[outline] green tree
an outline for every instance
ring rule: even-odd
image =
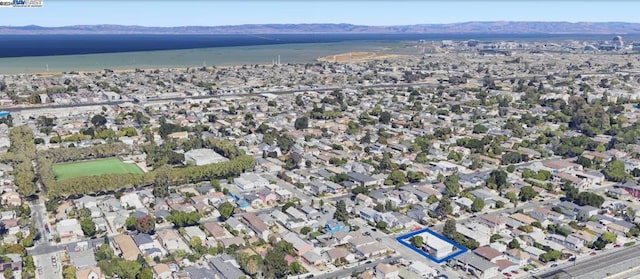
[[[153,191],[153,195],[160,198],[169,197],[169,175],[171,171],[170,167],[166,165],[163,165],[155,171]]]
[[[170,216],[168,218],[169,221],[173,222],[176,228],[180,228],[190,226],[197,225],[202,216],[201,213],[197,212],[190,212],[190,213],[179,211],[172,211]]]
[[[393,162],[392,164],[391,159],[392,155],[390,153],[386,152],[383,155],[383,157],[379,164],[378,169],[381,170],[388,170],[393,168]]]
[[[457,162],[460,162],[462,160],[463,156],[462,154],[454,151],[450,151],[452,152],[449,152],[447,159],[450,160]]]
[[[443,235],[447,237],[448,238],[452,239],[456,238],[457,231],[456,224],[456,220],[454,219],[448,219],[447,221],[446,219],[443,229]]]
[[[503,165],[514,164],[519,163],[523,161],[523,158],[521,154],[516,152],[508,152],[504,154],[503,154],[501,158],[501,162]]]
[[[627,233],[627,238],[636,237],[640,236],[640,228],[636,227],[638,226],[633,226]]]
[[[369,132],[368,132],[359,140],[361,144],[366,144],[371,142],[371,136]]]
[[[301,274],[304,270],[304,269],[300,263],[298,262],[294,262],[289,266],[289,270],[291,274]]]
[[[218,210],[220,214],[223,221],[224,221],[230,218],[232,215],[235,208],[232,204],[228,202],[223,202],[218,208]]]
[[[391,172],[387,179],[394,185],[400,187],[398,186],[403,186],[406,182],[406,178],[404,173],[402,171],[398,170],[395,170]]]
[[[508,244],[508,248],[511,249],[520,249],[520,245],[518,241],[515,238],[511,240]]]
[[[253,276],[259,272],[260,272],[263,266],[263,260],[261,256],[257,255],[250,255],[244,263],[243,265],[241,262],[241,266],[246,273],[252,276]]]
[[[141,271],[137,278],[138,279],[153,279],[153,273],[152,269],[148,267],[143,267]]]
[[[502,238],[502,236],[498,234],[493,234],[492,236],[491,234],[490,241],[492,243],[493,243]]]
[[[83,231],[84,235],[90,237],[95,235],[96,231],[96,227],[93,221],[89,218],[83,218],[80,223],[82,231]]]
[[[423,245],[423,240],[422,236],[416,235],[418,236],[413,236],[410,241],[413,246],[419,248],[421,248]]]
[[[573,201],[576,203],[580,205],[589,205],[594,207],[599,208],[601,207],[605,200],[604,197],[592,192],[580,192],[577,196],[577,198]]]
[[[277,137],[277,138],[276,142],[278,147],[280,148],[283,153],[287,153],[293,146],[295,142],[295,140],[290,135],[283,133]]]
[[[473,133],[478,134],[480,134],[488,132],[488,128],[485,126],[481,124],[475,124],[473,128]]]
[[[485,205],[484,200],[477,198],[475,200],[474,198],[471,208],[473,212],[481,212]]]
[[[353,188],[352,187],[351,193],[355,195],[362,193],[363,194],[367,194],[369,193],[369,189],[365,186],[359,185]]]
[[[135,218],[133,216],[129,216],[125,221],[125,228],[128,230],[135,230]]]
[[[112,272],[120,277],[120,278],[135,279],[137,275],[141,272],[142,265],[137,261],[129,261],[120,259],[116,259],[106,263],[110,267]],[[99,266],[102,268],[104,266]]]
[[[202,250],[203,246],[202,245],[202,241],[200,238],[200,237],[195,236],[191,238],[189,242],[191,248],[192,248],[197,251]]]
[[[387,223],[383,221],[380,221],[376,223],[376,228],[383,230],[387,229],[388,224]]]
[[[65,265],[62,270],[63,276],[64,279],[75,279],[76,277],[76,270],[75,266],[69,265]]]
[[[425,152],[419,152],[416,156],[415,161],[419,163],[426,163],[428,160],[427,153]]]
[[[602,171],[606,178],[607,179],[614,182],[625,182],[628,178],[629,175],[625,172],[624,164],[623,162],[618,160],[614,157],[612,160],[607,163],[605,167]]]
[[[32,255],[27,255],[29,256],[24,257],[23,266],[24,264],[23,272],[30,273],[28,274],[32,274],[34,273],[36,269],[34,260]]]
[[[449,198],[445,196],[440,200],[438,205],[435,210],[435,213],[438,218],[443,218],[452,213],[453,209],[451,205],[451,202]]]
[[[562,253],[560,251],[554,250],[552,249],[543,254],[541,254],[539,258],[540,260],[541,261],[547,263],[545,262],[555,261],[561,258],[562,257]]]
[[[607,231],[608,232],[604,232],[600,237],[605,243],[615,243],[617,238],[615,234]]]
[[[285,254],[288,254],[292,256],[295,256],[296,254],[293,244],[283,240],[280,240],[275,246],[276,248],[281,250],[284,251]]]
[[[512,202],[512,203],[517,201],[518,198],[516,193],[514,192],[508,192],[505,194],[505,198],[506,198]]]
[[[281,210],[282,212],[286,212],[288,208],[293,207],[297,206],[296,205],[293,201],[289,201],[287,202],[282,206]]]
[[[583,156],[578,156],[578,157],[575,162],[578,164],[579,164],[585,168],[591,168],[592,166],[592,160]]]
[[[100,245],[95,253],[95,257],[97,261],[106,261],[110,260],[114,257],[113,252],[113,251],[108,244],[104,243]]]
[[[335,219],[338,221],[341,221],[345,223],[346,224],[349,218],[349,215],[346,209],[346,204],[343,200],[339,200],[336,204],[336,210],[333,217]]]
[[[99,114],[97,114],[92,117],[90,122],[95,126],[103,126],[107,123],[107,119],[103,116]]]
[[[523,186],[520,190],[520,192],[519,197],[521,201],[527,201],[531,200],[537,196],[537,192],[533,189],[533,187],[526,185],[528,186]]]
[[[445,194],[449,197],[453,197],[458,195],[460,190],[459,178],[457,174],[452,174],[454,175],[447,176],[445,179],[444,183],[446,187],[445,188]]]
[[[602,250],[606,246],[606,242],[605,242],[600,238],[597,239],[597,240],[593,242],[590,248],[598,250]]]
[[[301,116],[303,117],[298,117],[295,121],[294,126],[296,130],[303,130],[308,128],[308,126],[309,118],[306,116]]]
[[[411,183],[415,183],[420,182],[426,179],[426,177],[422,172],[418,172],[408,171],[407,174],[407,180]]]
[[[438,202],[438,198],[434,195],[430,195],[427,199],[427,203],[432,204]]]
[[[272,248],[266,254],[264,258],[264,276],[267,278],[285,278],[289,271],[288,265],[285,259],[285,252],[280,249]]]
[[[389,124],[391,119],[391,114],[388,112],[387,111],[383,111],[382,113],[381,111],[379,118],[379,122],[383,124]]]
[[[508,187],[507,179],[508,173],[501,169],[496,169],[491,172],[486,182],[487,186],[491,188],[496,189],[500,191],[505,188]]]
[[[300,234],[305,235],[306,235],[312,231],[313,230],[309,227],[307,226],[305,226],[300,229]]]

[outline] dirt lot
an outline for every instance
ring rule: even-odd
[[[321,57],[317,59],[318,61],[327,62],[345,63],[354,62],[358,62],[370,60],[388,59],[399,58],[403,57],[403,55],[397,55],[380,53],[370,52],[349,52],[345,53],[327,56]]]

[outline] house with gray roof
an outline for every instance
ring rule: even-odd
[[[284,240],[293,245],[294,249],[298,256],[301,256],[306,253],[313,250],[313,245],[303,240],[299,237],[298,237],[296,233],[290,232],[283,236],[283,240]]]
[[[316,219],[322,216],[322,213],[312,207],[308,205],[305,205],[300,208],[300,211],[307,215],[308,218],[311,219]]]
[[[209,265],[212,269],[214,274],[220,278],[229,279],[236,279],[242,276],[246,276],[239,268],[234,265],[229,261],[225,261],[223,257],[218,256],[212,258],[208,260]]]
[[[86,249],[88,250],[77,251],[73,251],[68,253],[72,265],[79,269],[86,267],[91,267],[96,266],[97,263],[95,257],[94,253],[92,249]]]
[[[192,279],[217,279],[215,274],[213,273],[211,269],[203,268],[197,268],[192,266],[185,269],[185,273],[186,272],[188,277]]]
[[[139,233],[140,234],[132,235],[132,237],[135,243],[139,248],[142,251],[154,248],[157,248],[154,243],[153,239],[152,238],[149,234]]]
[[[365,174],[354,172],[349,172],[347,174],[350,180],[359,185],[364,186],[371,186],[380,185],[379,180],[378,180],[371,176]]]
[[[459,267],[463,270],[468,272],[476,277],[481,279],[485,279],[494,278],[498,276],[498,266],[476,254],[475,252],[468,252],[454,258],[454,260]]]
[[[411,210],[406,213],[406,216],[416,221],[416,222],[420,222],[428,219],[428,210],[423,207],[419,205],[415,205]]]

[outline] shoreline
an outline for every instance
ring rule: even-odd
[[[10,74],[6,74],[0,73],[0,76],[5,75],[34,75],[42,77],[50,77],[67,74],[70,74],[70,72],[74,72],[78,75],[96,74],[103,73],[105,69],[98,69],[96,70],[77,70],[57,72],[36,72],[28,73]],[[122,69],[108,69],[115,73],[120,74],[135,73],[137,69],[141,70],[147,73],[154,70],[174,70],[186,72],[188,68],[189,69],[199,69],[204,66],[195,67],[179,67],[158,67],[142,68],[142,67]],[[229,69],[235,67],[242,67],[243,65],[252,66],[266,67],[271,66],[276,66],[278,65],[262,64],[238,64],[236,65],[215,65],[216,69]],[[213,66],[206,66],[207,69],[212,69]],[[286,63],[289,64],[301,64],[299,63]],[[282,64],[278,66],[285,65]]]
[[[65,72],[94,73],[109,69],[119,73],[133,71],[137,68],[142,70],[200,68],[206,63],[207,67],[225,68],[246,65],[262,65],[269,66],[280,54],[281,58],[281,65],[308,63],[318,63],[318,58],[325,56],[349,52],[383,52],[391,54],[417,54],[415,48],[406,47],[406,41],[349,41],[336,43],[310,43],[248,46],[149,51],[122,52],[114,53],[89,54],[0,58],[0,75],[9,75],[32,74],[47,76],[59,75]],[[47,65],[50,71],[44,70]]]
[[[325,56],[316,58],[316,61],[328,63],[351,63],[364,62],[368,61],[377,60],[396,59],[407,58],[409,55],[388,54],[381,52],[348,52],[346,53],[342,53]]]

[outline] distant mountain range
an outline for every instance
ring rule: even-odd
[[[172,27],[156,27],[113,25],[80,25],[56,27],[43,27],[34,25],[26,26],[0,26],[0,34],[286,34],[339,33],[368,34],[377,33],[400,34],[452,34],[456,33],[479,34],[627,34],[640,34],[640,23],[610,22],[528,22],[506,21],[495,21],[491,22],[470,22],[447,24],[426,24],[391,26],[374,26],[343,24],[255,24],[224,26],[194,26]]]

